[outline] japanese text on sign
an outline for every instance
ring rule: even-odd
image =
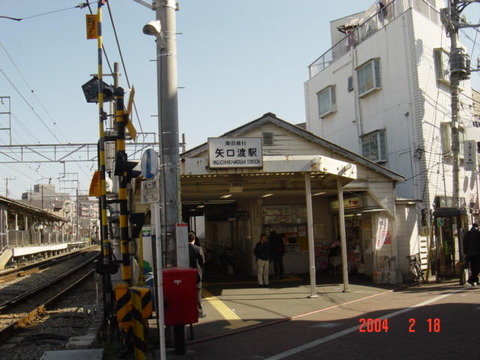
[[[141,183],[141,203],[144,204],[148,204],[156,202],[159,202],[159,197],[160,199],[159,192],[158,179],[149,179],[151,180],[146,180]]]
[[[261,138],[208,138],[209,158],[209,166],[212,168],[225,168],[248,167],[263,167],[262,154],[262,145]]]

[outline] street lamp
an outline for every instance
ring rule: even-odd
[[[153,21],[149,21],[143,28],[143,33],[147,35],[150,35],[157,36],[161,35],[161,22],[158,20],[151,20]]]
[[[166,264],[181,265],[174,257],[176,250],[176,225],[179,221],[179,155],[178,122],[177,75],[176,52],[176,25],[175,12],[177,8],[175,0],[156,0],[154,8],[156,12],[156,19],[147,23],[143,28],[143,34],[155,36],[156,41],[158,126],[158,132],[161,164],[160,171],[161,203],[152,204],[152,215],[155,219],[155,225],[157,269],[156,268],[158,306],[160,346],[160,357],[165,359],[165,338],[164,329],[163,296],[162,243],[166,245]]]

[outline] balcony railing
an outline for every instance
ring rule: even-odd
[[[360,43],[367,39],[412,7],[427,17],[436,24],[440,23],[439,11],[426,0],[396,0],[391,2],[386,6],[381,9],[376,5],[365,12],[364,16],[358,19],[358,25],[351,24],[350,29],[345,28],[346,36],[339,41],[311,64],[309,66],[309,74],[310,78],[323,71],[344,55],[348,53]]]

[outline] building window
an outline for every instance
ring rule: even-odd
[[[353,76],[349,76],[347,82],[347,86],[348,92],[350,92],[354,90],[353,81]]]
[[[441,133],[442,153],[445,157],[451,155],[451,143],[452,145],[451,139],[452,135],[451,134],[451,122],[446,122],[441,124]],[[463,128],[459,128],[459,151],[458,151],[460,159],[464,159],[464,153],[465,131]]]
[[[331,113],[336,111],[336,101],[335,86],[329,86],[317,93],[319,112],[319,117],[321,118],[326,116]]]
[[[437,81],[441,82],[445,84],[450,84],[449,71],[449,53],[441,48],[435,48],[434,51],[434,61],[436,77]]]
[[[363,156],[368,159],[375,162],[386,162],[387,160],[386,141],[385,130],[377,130],[361,137],[362,142],[362,146]]]
[[[268,146],[273,146],[273,132],[263,132],[262,135],[263,141],[263,145]]]
[[[369,93],[373,91],[381,88],[380,62],[379,59],[375,59],[368,62],[357,69],[358,89],[360,97],[364,96]]]

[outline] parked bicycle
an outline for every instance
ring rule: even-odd
[[[421,267],[420,256],[419,252],[417,254],[405,256],[409,259],[409,265],[410,271],[413,276],[414,282],[418,284],[419,285],[426,282],[425,280],[424,273]]]

